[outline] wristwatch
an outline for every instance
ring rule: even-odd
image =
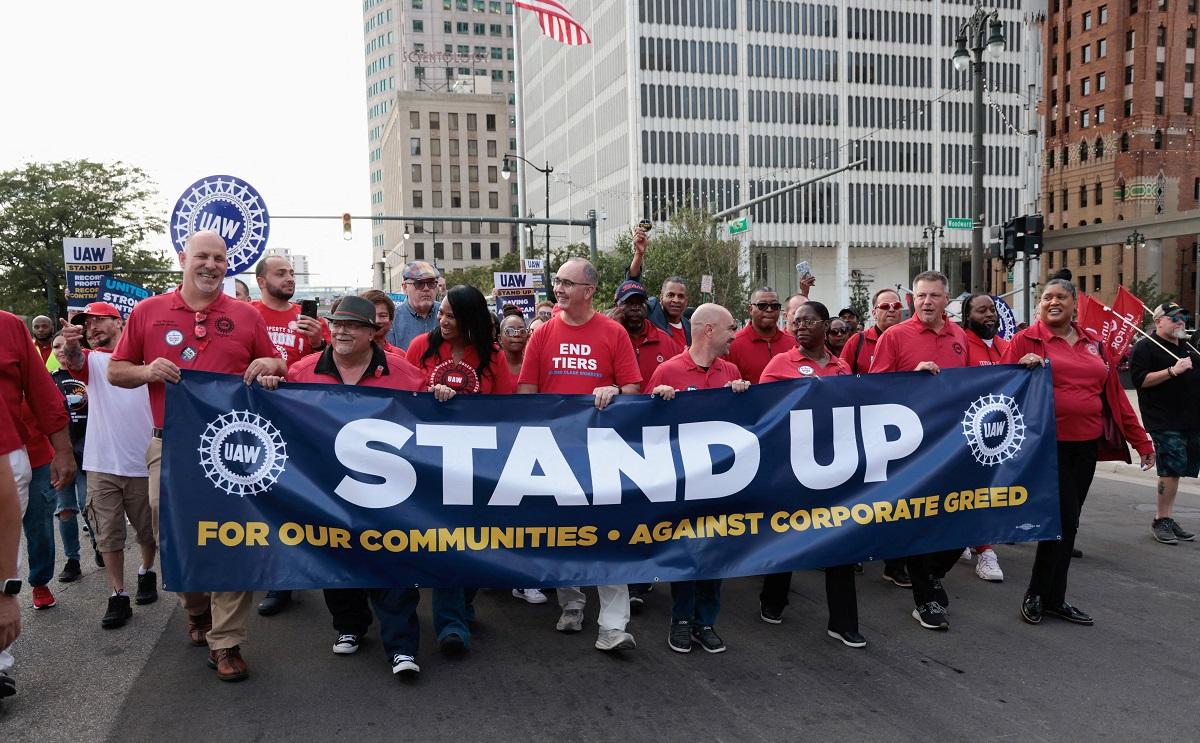
[[[0,590],[0,595],[16,596],[20,592],[22,585],[22,581],[18,579],[5,579],[2,585],[2,590]]]

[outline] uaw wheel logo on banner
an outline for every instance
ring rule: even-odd
[[[478,374],[474,368],[465,362],[452,360],[446,360],[437,365],[430,374],[430,385],[444,384],[459,393],[480,393],[480,380]]]
[[[966,412],[962,424],[962,430],[973,456],[978,463],[985,466],[994,466],[1014,458],[1020,450],[1025,439],[1025,425],[1019,407],[1013,398],[1004,395],[992,394],[977,399]]]
[[[216,175],[201,179],[187,188],[177,201],[171,216],[172,239],[177,252],[182,252],[187,239],[196,231],[213,230],[224,239],[228,252],[227,276],[235,275],[254,265],[265,250],[269,232],[269,216],[266,205],[259,193],[248,183],[232,176]]]
[[[248,411],[234,410],[221,416],[207,425],[199,446],[200,463],[209,481],[217,488],[231,495],[245,496],[263,494],[276,482],[283,472],[287,458],[286,445],[279,431],[270,421]]]

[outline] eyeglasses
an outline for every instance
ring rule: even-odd
[[[594,286],[596,284],[577,282],[555,276],[552,281],[554,287],[561,287],[567,289],[579,286]]]
[[[207,336],[207,331],[204,323],[207,318],[207,313],[199,311],[195,313],[195,323],[193,332],[196,339],[203,339]]]
[[[778,302],[759,302],[750,304],[752,307],[756,307],[760,312],[777,312],[781,309],[782,304]]]
[[[898,302],[894,302],[892,303],[883,303],[876,305],[875,309],[882,311],[896,311],[902,309],[902,303]]]
[[[411,280],[411,279],[404,282],[418,289],[426,290],[435,288],[438,280],[434,279]]]
[[[792,322],[792,327],[800,327],[809,328],[814,327],[826,321],[824,321],[817,318],[794,318]]]
[[[829,335],[846,335],[850,332],[848,328],[843,328],[839,329],[831,328],[828,332]]]
[[[502,330],[504,336],[512,338],[523,337],[527,336],[532,332],[527,328],[519,328],[509,327]]]

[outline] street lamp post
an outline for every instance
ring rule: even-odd
[[[509,152],[504,158],[501,176],[507,181],[513,168],[509,158],[522,161],[545,176],[545,195],[546,219],[550,219],[549,205],[550,201],[549,190],[550,174],[554,172],[554,168],[547,162],[544,167],[539,167],[525,158]],[[550,267],[550,225],[546,224],[545,234],[546,243],[545,250],[544,279],[547,293],[551,292]]]
[[[1145,236],[1136,230],[1126,238],[1125,242],[1126,250],[1133,248],[1133,279],[1131,287],[1131,291],[1136,292],[1138,288],[1138,269],[1139,249],[1145,245]]]
[[[929,241],[929,259],[928,263],[929,269],[936,271],[940,269],[936,261],[936,240],[944,238],[944,232],[942,226],[934,224],[930,224],[923,227],[922,239]]]
[[[1006,47],[1002,24],[996,11],[988,11],[978,5],[972,16],[959,30],[956,50],[952,58],[955,69],[961,72],[971,65],[974,97],[973,103],[972,192],[973,226],[971,256],[971,292],[984,291],[984,223],[984,177],[985,155],[983,141],[985,122],[983,102],[984,64],[983,54],[986,49],[993,56],[998,56]]]

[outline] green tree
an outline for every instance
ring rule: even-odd
[[[1140,299],[1148,310],[1152,311],[1161,304],[1174,299],[1172,295],[1162,292],[1159,287],[1156,274],[1133,284],[1127,289],[1135,296]],[[1151,322],[1149,313],[1145,313],[1140,323],[1144,330]]]
[[[49,313],[63,316],[65,308],[62,242],[64,237],[108,237],[114,242],[114,275],[159,290],[173,282],[170,273],[142,273],[166,271],[177,266],[160,251],[143,246],[148,239],[164,232],[165,220],[157,214],[157,188],[142,169],[119,162],[105,163],[82,160],[32,164],[0,173],[0,306],[19,314]]]
[[[520,268],[520,258],[516,252],[511,252],[487,265],[455,269],[447,271],[444,275],[448,288],[461,284],[478,288],[485,296],[490,294],[494,287],[494,273],[501,272],[518,272]]]

